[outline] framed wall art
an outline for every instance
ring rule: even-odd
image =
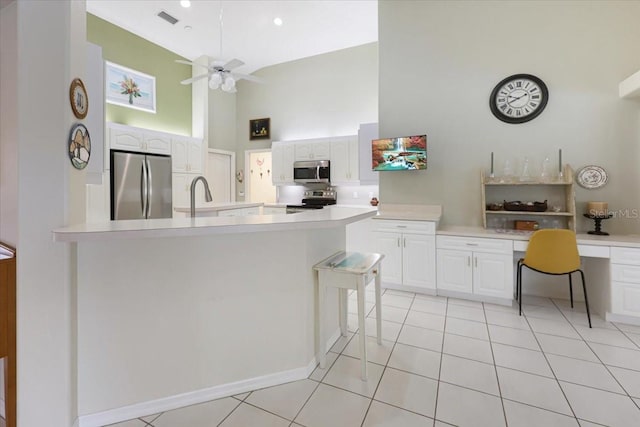
[[[80,119],[84,119],[88,112],[88,95],[85,86],[81,79],[75,78],[70,85],[70,89],[69,93],[70,97],[70,103],[74,114],[76,118]]]
[[[105,60],[106,67],[105,74],[106,85],[105,92],[106,102],[112,104],[149,112],[156,113],[156,82],[155,77]]]
[[[270,139],[270,118],[262,118],[260,119],[256,119],[250,120],[250,140],[265,139]]]

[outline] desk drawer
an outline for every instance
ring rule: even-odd
[[[611,280],[613,281],[631,283],[636,283],[640,285],[640,266],[636,266],[616,264],[611,263]]]
[[[611,247],[611,263],[619,264],[636,265],[640,265],[640,248],[616,247]]]
[[[439,235],[437,238],[436,246],[439,249],[468,250],[484,252],[511,254],[513,250],[513,241],[508,239],[498,239],[476,238],[459,237]]]
[[[389,220],[376,219],[374,222],[374,228],[376,231],[395,232],[418,234],[426,234],[435,235],[435,222],[429,221],[411,221]]]
[[[578,244],[578,249],[579,255],[583,257],[600,258],[610,258],[610,250],[609,246],[592,245]],[[514,240],[513,246],[514,251],[519,252],[526,252],[528,241],[524,240]]]

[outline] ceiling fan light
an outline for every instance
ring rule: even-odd
[[[213,73],[210,79],[210,85],[213,84],[217,85],[216,86],[216,87],[223,83],[223,79],[221,75],[218,73]]]
[[[214,79],[214,77],[213,75],[209,81],[209,88],[213,90],[218,89],[220,86],[220,79]]]

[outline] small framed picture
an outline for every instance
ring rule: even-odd
[[[265,139],[270,139],[270,118],[262,118],[260,119],[256,119],[250,120],[250,140]]]
[[[106,83],[105,94],[106,102],[112,104],[148,112],[156,114],[156,81],[155,77],[143,73],[105,60],[105,79]]]

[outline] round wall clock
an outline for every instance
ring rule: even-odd
[[[499,82],[493,90],[490,96],[490,107],[493,114],[500,120],[507,123],[516,124],[527,122],[535,118],[543,111],[547,104],[548,100],[548,91],[547,87],[543,81],[537,77],[529,74],[517,74],[508,77]]]
[[[78,119],[83,119],[86,117],[88,110],[88,97],[86,89],[81,79],[75,78],[70,85],[70,89],[69,93],[71,106],[74,114]]]

